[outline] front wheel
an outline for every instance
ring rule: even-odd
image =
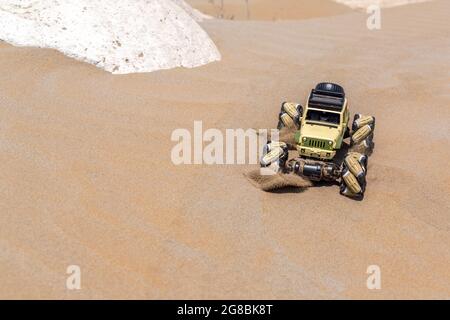
[[[343,163],[342,168],[340,192],[343,195],[354,199],[361,200],[364,196],[366,185],[367,162],[368,160],[367,156],[356,152],[351,152],[346,155]]]
[[[289,154],[289,150],[287,144],[283,142],[271,142],[264,146],[263,155],[260,161],[261,167],[267,167],[273,164],[277,164],[281,168],[285,167]]]
[[[303,107],[301,105],[296,103],[284,102],[281,107],[279,115],[279,119],[277,128],[280,130],[283,128],[297,129],[300,127],[300,123],[303,111]]]

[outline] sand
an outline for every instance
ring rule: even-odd
[[[83,298],[141,298],[152,299],[193,298],[223,299],[230,298],[264,299],[359,298],[450,298],[450,207],[449,134],[450,108],[448,60],[450,54],[448,26],[449,1],[438,1],[384,10],[381,31],[368,31],[364,12],[309,20],[278,22],[212,20],[202,23],[223,54],[223,61],[195,69],[178,69],[147,74],[115,76],[47,49],[17,48],[0,43],[0,289],[0,298],[78,299]],[[264,128],[275,126],[280,104],[284,100],[304,101],[312,86],[327,79],[344,85],[353,111],[375,115],[377,119],[375,152],[369,160],[368,187],[364,201],[354,201],[339,195],[338,186],[326,185],[301,192],[266,193],[254,187],[243,175],[256,166],[173,166],[170,160],[172,130],[179,128],[192,129],[194,120],[203,120],[204,128]],[[81,291],[66,290],[66,267],[79,264],[82,274]],[[375,264],[382,268],[382,290],[367,290],[367,266]]]
[[[398,6],[429,1],[434,1],[432,0],[332,0],[336,2],[344,4],[352,8],[357,9],[366,9],[373,5],[377,5],[383,8],[386,8]]]
[[[347,6],[333,2],[332,0],[249,0],[248,3],[244,0],[224,0],[222,6],[222,0],[187,0],[187,2],[195,8],[213,17],[234,20],[283,20],[290,19],[292,20],[331,16],[352,12]]]

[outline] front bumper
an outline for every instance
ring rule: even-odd
[[[308,147],[302,146],[297,146],[297,149],[300,156],[308,157],[325,160],[329,160],[333,159],[336,154],[336,151],[332,150],[326,150]]]

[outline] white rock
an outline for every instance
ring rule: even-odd
[[[0,0],[0,39],[19,46],[32,46],[56,49],[71,57],[90,63],[113,73],[120,74],[146,72],[183,66],[190,68],[220,60],[221,56],[213,42],[202,28],[191,17],[194,11],[187,13],[179,4],[189,7],[184,1],[176,0],[12,0]]]

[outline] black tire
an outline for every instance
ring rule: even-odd
[[[348,127],[347,127],[345,132],[344,135],[343,139],[349,138],[351,136],[350,132],[350,128]]]
[[[364,157],[362,161],[360,162],[364,168],[365,170],[365,175],[367,175],[368,167],[368,156],[366,155],[364,155]]]
[[[359,114],[355,114],[354,117],[352,124],[352,130],[354,133],[357,129],[356,120],[357,120],[362,116]]]
[[[280,120],[278,122],[277,129],[280,130],[284,127],[284,125],[282,121]],[[281,113],[279,116],[279,119],[281,117]]]
[[[300,119],[303,115],[303,110],[304,110],[303,106],[299,104],[297,108],[297,112],[298,112]]]
[[[344,91],[343,87],[337,84],[328,82],[324,82],[318,84],[315,89],[316,91],[329,92],[334,94],[345,95],[345,91]]]

